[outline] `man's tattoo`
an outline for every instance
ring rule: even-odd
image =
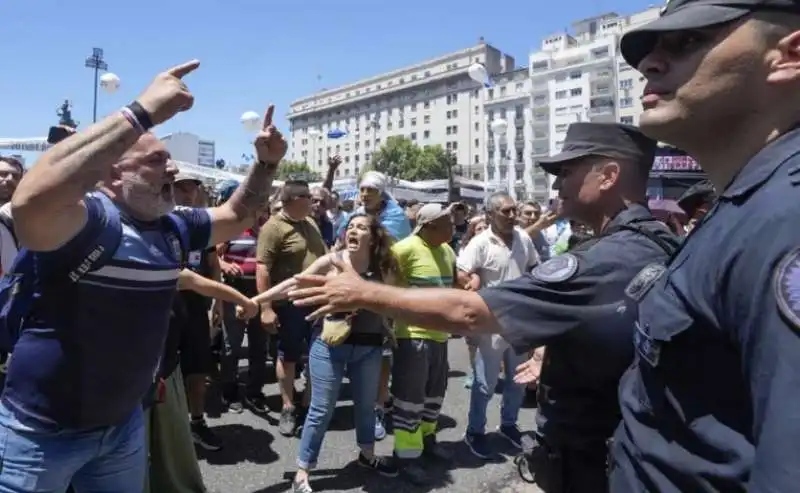
[[[244,181],[237,189],[229,201],[231,207],[239,220],[254,218],[265,210],[268,205],[272,184],[277,167],[277,165],[271,165],[266,163],[258,162],[253,165]]]

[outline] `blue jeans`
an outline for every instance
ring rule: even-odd
[[[505,372],[501,412],[501,425],[516,425],[520,408],[524,400],[525,386],[513,382],[516,367],[528,359],[525,354],[517,355],[512,348],[500,349],[493,348],[491,336],[482,336],[476,341],[477,349],[474,366],[474,381],[471,388],[471,395],[467,431],[471,433],[484,434],[486,425],[486,413],[488,404],[492,397],[497,383],[501,362],[504,362]]]
[[[318,337],[312,344],[309,354],[309,366],[311,382],[311,401],[301,436],[297,466],[303,469],[311,469],[316,466],[324,437],[335,409],[342,381],[346,371],[349,378],[354,409],[356,437],[357,443],[362,449],[370,448],[374,445],[375,407],[377,399],[383,349],[379,346],[360,346],[348,345],[330,346]]]
[[[142,493],[146,469],[145,435],[142,410],[138,409],[124,422],[117,426],[85,431],[49,431],[21,423],[5,406],[0,404],[0,493],[63,493],[71,482],[77,493]]]

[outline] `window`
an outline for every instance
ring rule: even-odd
[[[582,72],[580,71],[572,71],[574,72],[570,72],[569,77],[571,79],[580,79],[582,75]]]
[[[502,86],[500,89],[500,96],[505,96],[506,94],[506,86]]]
[[[474,125],[474,129],[475,131],[479,131],[480,127],[480,123],[479,122],[475,122]]]
[[[633,106],[633,98],[627,97],[625,98],[621,98],[619,104],[620,108],[625,108]]]
[[[426,124],[430,123],[430,115],[424,115],[423,120],[424,123]]]
[[[518,119],[523,119],[524,117],[524,106],[522,105],[516,105],[515,110],[515,118]]]
[[[620,118],[620,123],[625,124],[632,125],[634,122],[634,118],[631,116],[624,116]]]
[[[630,79],[625,79],[620,81],[620,89],[631,89],[633,86],[633,79],[628,78]]]
[[[417,124],[417,120],[416,118],[412,118],[411,121],[411,127],[415,127]]]
[[[493,88],[489,88],[487,92],[487,98],[491,100],[492,99],[493,99],[494,94],[494,90]]]
[[[479,164],[480,160],[480,158],[478,154],[474,155],[474,164]]]
[[[429,109],[430,107],[430,101],[425,101],[423,104],[423,108],[425,109]]]
[[[416,103],[412,103],[410,106],[410,111],[412,111],[412,112],[417,110],[417,105]]]
[[[523,90],[523,83],[520,82],[515,84],[515,91],[519,91]]]
[[[475,138],[474,141],[474,147],[479,148],[480,144],[479,146],[480,143],[478,138]]]
[[[582,88],[574,88],[570,90],[570,96],[575,97],[577,96],[581,96],[582,92]]]
[[[416,132],[412,132],[410,135],[410,139],[413,141],[416,141],[417,139],[417,134]]]
[[[569,125],[567,124],[559,124],[555,126],[555,131],[559,133],[562,133],[567,131]]]
[[[425,130],[423,133],[423,137],[424,139],[428,139],[430,136],[430,132],[429,130]]]
[[[555,96],[556,99],[562,99],[566,98],[567,94],[567,91],[565,90],[558,90],[560,91],[556,91]]]

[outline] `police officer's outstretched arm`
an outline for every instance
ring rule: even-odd
[[[477,292],[449,289],[405,289],[371,283],[362,279],[347,265],[339,266],[344,274],[337,276],[298,276],[298,288],[288,294],[298,306],[320,306],[311,317],[319,317],[329,313],[357,309],[365,309],[415,325],[457,334],[500,333],[516,348],[527,348],[545,345],[553,338],[571,330],[590,318],[612,316],[620,310],[621,302],[613,301],[606,302],[601,295],[602,282],[609,279],[598,268],[605,272],[605,267],[577,254],[564,254],[538,266],[532,274]]]
[[[751,241],[751,246],[743,253],[741,262],[737,262],[723,293],[725,323],[734,328],[741,352],[743,377],[750,390],[753,416],[752,440],[755,446],[755,455],[747,490],[751,492],[797,491],[800,480],[800,406],[797,402],[797,394],[800,387],[800,236],[795,232],[796,227],[788,223],[764,232],[770,236],[755,235],[751,238],[770,238],[769,241]]]

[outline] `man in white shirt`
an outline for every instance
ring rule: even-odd
[[[460,278],[471,291],[487,287],[520,277],[531,270],[541,260],[531,238],[525,231],[516,226],[517,210],[514,200],[505,192],[496,192],[489,197],[486,214],[490,227],[472,239],[458,257],[457,264]],[[484,459],[491,459],[492,453],[485,435],[486,410],[497,383],[501,362],[504,364],[505,376],[499,433],[506,438],[516,447],[521,448],[521,433],[517,426],[518,413],[524,399],[524,385],[514,384],[513,379],[516,367],[528,358],[525,353],[519,355],[498,335],[482,335],[476,340],[478,349],[475,361],[475,380],[472,386],[468,425],[465,437],[465,441],[474,455]]]

